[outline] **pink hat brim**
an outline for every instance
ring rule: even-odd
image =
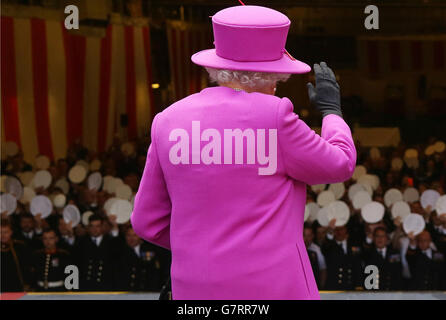
[[[252,71],[262,72],[279,73],[304,74],[311,71],[311,67],[305,63],[296,59],[297,60],[292,60],[284,53],[281,59],[270,61],[246,62],[236,61],[220,57],[216,53],[216,48],[212,49],[208,49],[200,51],[192,55],[191,58],[192,62],[201,66],[222,69]]]

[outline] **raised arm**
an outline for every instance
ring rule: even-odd
[[[286,172],[291,177],[297,180],[302,181],[310,185],[342,182],[351,178],[355,168],[357,154],[350,128],[343,119],[340,107],[340,98],[339,87],[331,70],[325,64],[321,63],[322,68],[315,64],[316,82],[316,88],[309,84],[309,91],[310,99],[323,115],[321,137],[293,112],[293,103],[287,98],[282,98],[279,106],[277,118],[278,124],[278,137]]]

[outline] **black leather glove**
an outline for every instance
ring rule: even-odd
[[[315,79],[316,87],[314,87],[312,83],[307,83],[308,92],[311,104],[315,106],[322,114],[322,118],[329,114],[335,114],[343,117],[340,104],[340,88],[333,72],[324,61],[319,64],[314,64]]]

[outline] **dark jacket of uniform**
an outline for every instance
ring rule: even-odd
[[[347,241],[347,254],[345,254],[341,246],[334,240],[327,239],[322,247],[322,251],[325,257],[327,266],[327,275],[326,290],[353,290],[357,287],[362,286],[362,276],[361,252],[361,247],[352,245],[350,241]]]
[[[443,255],[446,255],[446,234],[437,229],[434,225],[430,223],[426,227],[432,236],[432,240],[436,246],[439,252],[443,253]]]
[[[365,229],[364,231],[364,226],[360,219],[360,215],[353,215],[348,221],[346,226],[348,230],[349,236],[349,243],[353,246],[360,246],[363,242],[366,236]]]
[[[38,250],[33,252],[31,263],[31,268],[33,277],[32,286],[38,291],[64,291],[65,287],[64,282],[67,275],[65,272],[65,268],[72,263],[71,254],[67,251],[59,248],[53,253],[48,253],[43,249]]]
[[[445,256],[438,251],[432,250],[432,260],[428,257],[418,248],[414,250],[409,248],[406,254],[406,258],[408,262],[412,278],[410,286],[411,290],[446,290],[446,275]]]
[[[69,252],[72,256],[73,255],[76,253],[75,251],[79,242],[79,239],[75,236],[74,235],[75,239],[74,242],[72,245],[61,235],[59,235],[59,240],[57,244],[57,247],[64,250]]]
[[[31,253],[36,250],[42,249],[43,248],[43,244],[41,239],[41,235],[39,235],[34,232],[32,238],[27,238],[22,231],[18,232],[14,235],[14,239],[18,240],[23,241],[28,248],[31,252]]]
[[[156,245],[153,245],[158,256],[160,262],[161,268],[161,275],[162,283],[165,283],[170,277],[171,257],[171,251]]]
[[[386,249],[386,253],[385,258],[380,254],[375,246],[373,246],[364,252],[364,259],[365,265],[374,265],[379,269],[378,288],[380,290],[402,290],[402,271],[401,254],[395,250],[389,245]]]
[[[123,246],[119,255],[118,268],[116,276],[117,288],[118,290],[129,291],[160,291],[161,287],[161,268],[159,258],[153,247],[145,242],[140,245],[140,257],[136,254],[135,250],[127,245]]]
[[[30,281],[29,273],[30,274],[29,264],[30,252],[22,240],[12,240],[12,244],[1,244],[1,292],[23,292],[26,286]]]
[[[318,288],[320,288],[320,273],[318,260],[317,253],[314,251],[307,249],[307,251],[310,262],[313,272]]]
[[[79,285],[81,290],[86,291],[105,291],[114,289],[114,281],[116,269],[117,254],[117,250],[120,246],[119,239],[113,237],[105,233],[99,246],[94,243],[90,236],[86,236],[80,239],[75,249],[75,257],[76,265],[79,267],[80,279]]]

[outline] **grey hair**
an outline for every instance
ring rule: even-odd
[[[287,81],[291,75],[287,73],[272,73],[249,71],[232,70],[222,69],[218,69],[207,67],[205,67],[209,75],[211,83],[226,84],[231,82],[235,80],[244,86],[247,86],[254,89],[259,89],[264,88],[268,86],[274,85],[277,81]]]

